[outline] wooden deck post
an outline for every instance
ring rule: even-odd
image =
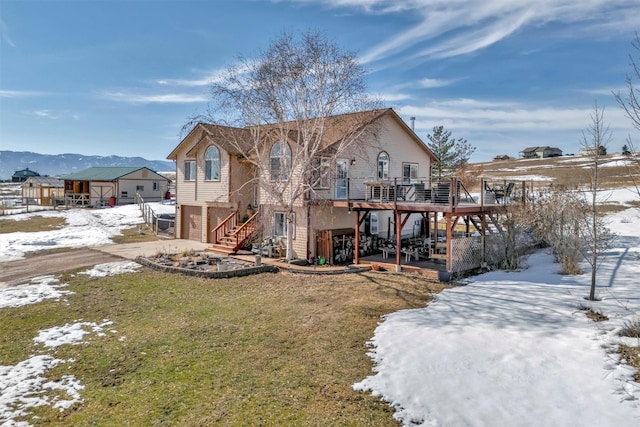
[[[401,264],[401,230],[402,226],[401,221],[401,213],[396,209],[394,209],[395,219],[396,246],[396,268],[398,271],[402,268],[400,266]]]
[[[452,213],[445,213],[446,223],[446,267],[448,271],[451,271],[451,255],[452,239],[453,235],[452,231],[453,227],[452,222]]]
[[[360,222],[360,211],[356,211],[356,217],[354,243],[354,264],[359,264],[359,253],[360,241],[359,237],[360,231],[359,232]]]

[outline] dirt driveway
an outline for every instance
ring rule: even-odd
[[[0,286],[11,285],[26,281],[33,277],[59,273],[84,267],[89,267],[98,264],[126,260],[133,260],[138,256],[148,256],[159,252],[174,253],[190,250],[203,250],[211,245],[208,243],[178,239],[144,242],[106,245],[93,249],[87,248],[64,250],[66,251],[47,254],[34,254],[28,258],[0,263]]]
[[[26,281],[33,277],[58,273],[79,268],[92,266],[98,264],[124,260],[122,257],[92,249],[77,249],[67,251],[49,254],[37,255],[24,259],[0,263],[0,287],[3,283],[10,285]]]

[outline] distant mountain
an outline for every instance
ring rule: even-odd
[[[60,176],[78,172],[91,167],[122,166],[135,167],[133,166],[147,167],[157,172],[175,171],[175,163],[168,161],[159,161],[149,160],[139,157],[101,156],[89,156],[78,154],[68,154],[50,155],[27,152],[4,151],[0,150],[0,180],[10,180],[15,171],[28,168],[42,175],[55,176]]]

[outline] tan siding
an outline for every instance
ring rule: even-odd
[[[362,198],[364,194],[364,181],[377,180],[377,161],[378,155],[382,150],[389,154],[389,179],[397,178],[401,180],[403,163],[418,163],[418,176],[426,180],[430,175],[430,156],[421,146],[406,133],[402,126],[386,115],[377,141],[371,141],[359,147],[352,147],[340,157],[348,159],[355,159],[355,164],[349,166],[349,175],[351,179],[350,194],[352,198]],[[332,187],[331,197],[335,196],[335,191]]]
[[[205,152],[213,144],[209,144],[197,152],[197,173],[196,178],[197,182],[197,199],[210,202],[229,202],[229,184],[230,162],[230,158],[229,154],[218,146],[220,153],[220,181],[209,181],[205,180]]]

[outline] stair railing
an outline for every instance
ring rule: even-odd
[[[235,247],[237,250],[239,246],[257,230],[258,226],[259,211],[256,211],[253,215],[234,231],[233,234],[235,237]]]
[[[231,232],[237,225],[239,221],[239,212],[240,211],[236,210],[215,227],[213,231],[215,242],[216,244],[220,242],[223,237]]]

